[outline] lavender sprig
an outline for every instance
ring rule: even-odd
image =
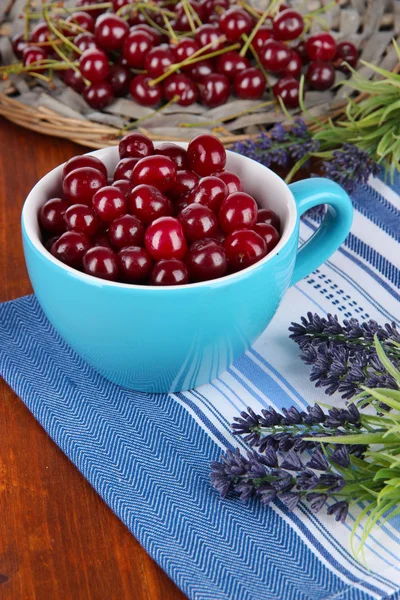
[[[301,119],[297,117],[291,127],[286,129],[279,123],[275,125],[268,134],[262,133],[254,139],[250,139],[243,142],[237,142],[232,146],[232,150],[242,155],[257,161],[268,167],[273,165],[281,167],[286,167],[291,162],[301,159],[307,155],[317,151],[319,148],[319,142],[313,139],[311,134],[307,129],[305,122]]]
[[[362,387],[398,389],[394,378],[387,372],[378,358],[374,342],[375,333],[382,344],[386,354],[393,364],[400,364],[400,333],[394,323],[382,327],[372,320],[361,323],[356,319],[344,320],[342,325],[337,317],[330,314],[325,318],[308,312],[307,317],[301,317],[301,323],[292,323],[290,336],[300,347],[302,361],[311,366],[310,379],[319,387],[324,387],[327,394],[331,395],[338,391],[344,399],[350,399],[362,391]]]
[[[358,148],[353,144],[345,143],[341,149],[332,152],[332,159],[322,162],[322,170],[324,175],[340,184],[348,193],[354,192],[357,186],[365,184],[371,175],[377,175],[380,167],[373,161],[368,153]]]
[[[257,448],[258,453],[273,456],[276,451],[287,452],[292,450],[299,453],[319,447],[318,437],[342,435],[351,433],[355,434],[359,433],[360,423],[360,414],[356,406],[352,404],[345,409],[331,408],[326,415],[319,405],[307,406],[307,412],[299,410],[293,406],[289,409],[283,408],[281,414],[272,407],[261,410],[261,414],[256,414],[249,406],[247,411],[242,411],[238,417],[234,417],[234,422],[231,426],[233,434],[237,436],[243,436],[244,441],[252,448]],[[358,457],[362,456],[365,450],[365,446],[355,445],[348,445],[348,451]]]

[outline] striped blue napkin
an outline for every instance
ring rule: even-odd
[[[288,326],[308,311],[337,313],[340,317],[374,318],[381,323],[400,319],[400,198],[395,190],[376,178],[353,195],[356,213],[352,232],[344,246],[316,272],[289,291],[270,326],[247,354],[238,360],[231,369],[210,384],[189,392],[170,395],[151,395],[124,390],[104,380],[66,346],[47,321],[33,295],[0,305],[0,372],[55,441],[151,555],[190,598],[198,600],[360,600],[400,598],[400,518],[375,531],[366,544],[366,565],[356,561],[349,550],[349,534],[359,509],[354,509],[344,526],[321,514],[316,516],[304,505],[291,514],[279,503],[266,508],[255,502],[243,506],[237,499],[221,501],[209,481],[209,462],[218,459],[225,448],[241,447],[241,441],[231,436],[229,423],[248,404],[256,410],[269,405],[279,408],[294,404],[300,409],[317,400],[327,401],[325,395],[308,382],[309,369],[299,360],[297,346],[288,339]],[[304,221],[300,235],[305,239],[317,226],[311,221]]]

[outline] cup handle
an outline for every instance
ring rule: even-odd
[[[298,214],[298,220],[309,209],[322,204],[328,204],[326,215],[316,232],[299,248],[290,285],[293,285],[314,271],[332,255],[339,247],[346,238],[350,230],[353,217],[353,209],[351,200],[343,188],[336,183],[326,178],[312,178],[292,183],[289,187],[295,198]]]

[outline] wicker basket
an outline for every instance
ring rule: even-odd
[[[260,102],[233,100],[218,108],[209,110],[198,105],[193,108],[183,109],[177,105],[168,107],[168,112],[159,111],[157,115],[127,99],[118,99],[105,111],[98,113],[89,108],[80,96],[59,82],[51,92],[44,84],[28,82],[22,77],[12,77],[0,86],[0,114],[12,122],[32,130],[49,135],[65,138],[91,148],[100,148],[118,143],[123,128],[138,121],[136,129],[157,140],[186,141],[199,132],[211,131],[227,144],[252,136],[272,123],[285,120],[285,116],[271,101],[270,106],[260,106]],[[326,12],[323,17],[338,40],[345,39],[353,41],[359,49],[361,59],[390,70],[399,68],[397,58],[391,42],[393,38],[400,40],[400,2],[393,0],[341,0],[338,4]],[[307,110],[315,117],[323,119],[340,115],[346,102],[347,88],[340,85],[336,90],[327,92],[310,92],[306,98]],[[15,24],[21,22],[18,18],[23,0],[11,0],[3,10],[2,24],[0,30],[3,56],[11,53],[8,36],[15,32]],[[329,0],[292,0],[289,4],[303,11],[308,12],[326,4]],[[368,77],[373,77],[375,73],[360,63],[359,72]],[[266,0],[253,0],[252,4],[260,8],[266,5]]]

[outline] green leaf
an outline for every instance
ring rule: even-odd
[[[400,372],[387,357],[377,336],[375,333],[374,339],[377,352],[380,361],[384,367],[388,372],[396,381],[399,387],[400,385]]]

